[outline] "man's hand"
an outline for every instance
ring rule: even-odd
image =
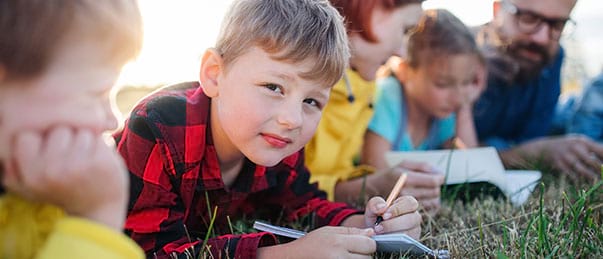
[[[583,135],[569,135],[561,137],[544,138],[528,142],[513,149],[501,153],[504,163],[510,165],[521,165],[528,159],[532,159],[540,157],[549,162],[558,170],[574,180],[582,178],[593,181],[600,178],[601,168],[603,156],[603,145],[595,142]]]

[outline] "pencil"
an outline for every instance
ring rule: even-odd
[[[407,173],[402,173],[404,174],[401,174],[395,185],[389,195],[386,201],[386,208],[390,207],[392,203],[398,196],[405,182],[407,177]],[[383,221],[383,220],[382,215],[378,216],[376,220],[375,225],[377,225]]]

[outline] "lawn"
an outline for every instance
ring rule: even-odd
[[[603,258],[603,235],[602,220],[603,193],[602,182],[594,183],[574,183],[567,181],[565,177],[545,173],[541,182],[528,201],[520,207],[514,207],[503,199],[495,199],[487,196],[468,202],[444,199],[442,208],[436,216],[424,218],[422,242],[432,248],[449,249],[452,258],[524,258],[557,258],[561,257],[580,258]]]
[[[424,216],[422,242],[433,249],[448,249],[451,258],[603,258],[603,187],[603,180],[596,183],[572,183],[562,176],[545,173],[541,183],[537,186],[529,200],[522,206],[516,208],[503,198],[496,198],[486,195],[467,201],[463,201],[444,197],[442,207],[435,217]],[[244,233],[254,231],[249,227],[252,221],[238,221],[233,223],[233,233]],[[406,258],[406,256],[399,254],[377,254],[374,258]],[[292,226],[298,229],[308,229],[307,225]]]

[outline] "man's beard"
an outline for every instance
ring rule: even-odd
[[[533,80],[539,76],[543,68],[549,64],[552,58],[545,47],[532,42],[523,42],[515,41],[502,49],[509,57],[517,63],[519,67],[515,76],[515,80],[519,82],[525,82]],[[539,60],[534,60],[521,56],[520,52],[525,51],[537,54],[540,58]]]
[[[532,80],[538,77],[544,67],[548,65],[552,60],[552,56],[546,47],[532,42],[527,42],[515,40],[505,37],[503,32],[499,28],[495,28],[492,24],[487,24],[478,33],[476,39],[482,50],[488,64],[489,75],[512,84],[515,82],[520,83],[524,83]],[[533,60],[521,55],[520,51],[527,51],[535,54],[539,56],[540,60]]]

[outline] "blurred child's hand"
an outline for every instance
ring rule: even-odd
[[[400,195],[405,195],[412,196],[417,199],[422,209],[429,215],[433,215],[440,209],[440,189],[444,182],[444,175],[428,164],[426,163],[411,161],[403,161],[395,167],[384,171],[378,172],[368,177],[367,182],[367,188],[374,190],[379,190],[378,195],[383,197],[387,197],[401,173],[406,172],[408,176]]]
[[[386,208],[386,203],[384,199],[380,197],[374,197],[369,200],[366,206],[365,215],[365,222],[368,227],[374,226],[375,231],[377,234],[381,234],[399,232],[405,233],[415,239],[419,239],[421,232],[421,216],[417,210],[419,205],[416,199],[411,196],[401,196],[396,199],[389,208]],[[379,215],[382,215],[383,221],[377,225],[374,225]]]
[[[369,237],[375,234],[371,228],[363,229],[347,227],[336,227],[328,226],[317,229],[294,241],[282,245],[263,247],[258,249],[258,258],[353,258],[373,258],[370,256],[376,252],[376,242]]]
[[[477,64],[475,71],[475,77],[472,83],[467,88],[468,92],[467,92],[465,105],[466,105],[472,108],[473,104],[477,101],[482,93],[485,89],[487,81],[487,70],[484,64]]]
[[[46,132],[36,132],[28,131],[19,133],[12,143],[13,157],[7,166],[4,181],[6,188],[34,201],[50,203],[63,208],[69,214],[83,217],[100,222],[121,231],[125,217],[128,192],[128,180],[125,167],[121,159],[111,146],[107,145],[100,134],[85,130],[75,130],[65,127],[55,127]]]

